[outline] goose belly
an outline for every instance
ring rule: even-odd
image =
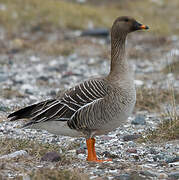
[[[45,121],[47,122],[42,122],[30,125],[31,126],[29,126],[25,128],[36,129],[40,129],[48,131],[48,132],[53,134],[66,136],[75,137],[81,137],[86,136],[80,131],[79,131],[69,128],[69,126],[68,126],[66,121],[62,122],[64,121]]]
[[[125,106],[123,106],[122,110],[120,109],[116,109],[116,112],[113,113],[113,117],[112,115],[109,119],[106,119],[106,123],[101,125],[100,127],[96,132],[95,134],[98,135],[106,134],[107,133],[113,130],[114,130],[122,125],[126,122],[128,118],[132,113],[135,103],[135,98],[134,101],[130,103]]]

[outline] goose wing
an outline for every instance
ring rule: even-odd
[[[89,80],[82,83],[64,92],[58,97],[55,99],[50,100],[46,101],[33,105],[27,107],[11,114],[8,116],[12,119],[10,120],[15,120],[23,118],[28,118],[31,120],[26,124],[23,126],[28,126],[32,124],[37,123],[48,121],[67,121],[72,122],[68,125],[73,128],[74,121],[72,124],[73,118],[75,118],[77,113],[82,111],[82,109],[95,103],[99,101],[104,98],[107,93],[107,91],[105,88],[105,84],[104,80],[100,79],[92,79],[94,80]]]

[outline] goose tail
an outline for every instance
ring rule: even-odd
[[[28,119],[33,117],[34,116],[46,106],[51,103],[55,101],[55,99],[51,99],[51,100],[44,101],[39,103],[28,106],[12,113],[9,116],[8,114],[8,118],[10,118],[10,121],[13,121],[21,119]]]

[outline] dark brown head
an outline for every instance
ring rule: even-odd
[[[121,16],[123,17],[118,17],[114,22],[112,27],[111,32],[113,36],[119,36],[119,33],[124,34],[126,34],[138,30],[145,29],[149,29],[149,27],[141,24],[137,22],[134,18],[127,16]]]

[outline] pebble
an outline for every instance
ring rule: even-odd
[[[0,71],[0,83],[8,80],[8,76],[6,74],[2,74]]]
[[[10,110],[8,107],[1,105],[0,106],[0,111],[6,112]]]
[[[143,115],[137,115],[134,120],[132,120],[131,124],[138,125],[146,125],[146,123],[145,116]]]
[[[132,135],[127,135],[123,136],[123,140],[126,141],[130,141],[135,140],[143,136],[141,135],[136,135],[138,134],[134,135],[136,134]]]
[[[118,176],[116,176],[112,179],[114,180],[131,180],[130,175],[128,174],[122,174]]]
[[[179,178],[179,171],[175,171],[177,172],[172,172],[167,175],[171,178],[173,179],[171,180],[178,180]]]
[[[137,153],[137,149],[133,148],[130,148],[129,150],[128,148],[126,152],[131,153]]]
[[[59,154],[57,152],[54,151],[46,153],[43,157],[42,155],[41,161],[46,161],[53,162],[57,162],[61,160],[61,158]]]
[[[171,163],[179,161],[179,156],[175,156],[177,157],[169,157],[165,159],[166,164],[167,163]]]
[[[13,158],[21,156],[26,156],[29,154],[27,152],[23,150],[18,150],[20,151],[16,151],[12,153],[5,155],[1,156],[0,159]]]
[[[116,159],[114,158],[119,158],[119,156],[115,154],[113,154],[107,151],[106,151],[102,153],[102,157],[103,156],[107,158]]]
[[[149,170],[144,170],[146,171],[142,171],[139,173],[145,176],[155,177],[157,175],[155,173]]]
[[[144,85],[144,82],[140,80],[135,80],[134,83],[135,81],[135,85],[140,87],[140,86]]]
[[[158,179],[167,179],[168,177],[169,176],[165,173],[161,173],[158,175]]]
[[[86,154],[86,152],[85,148],[80,148],[76,150],[76,154],[78,155],[79,154]]]

